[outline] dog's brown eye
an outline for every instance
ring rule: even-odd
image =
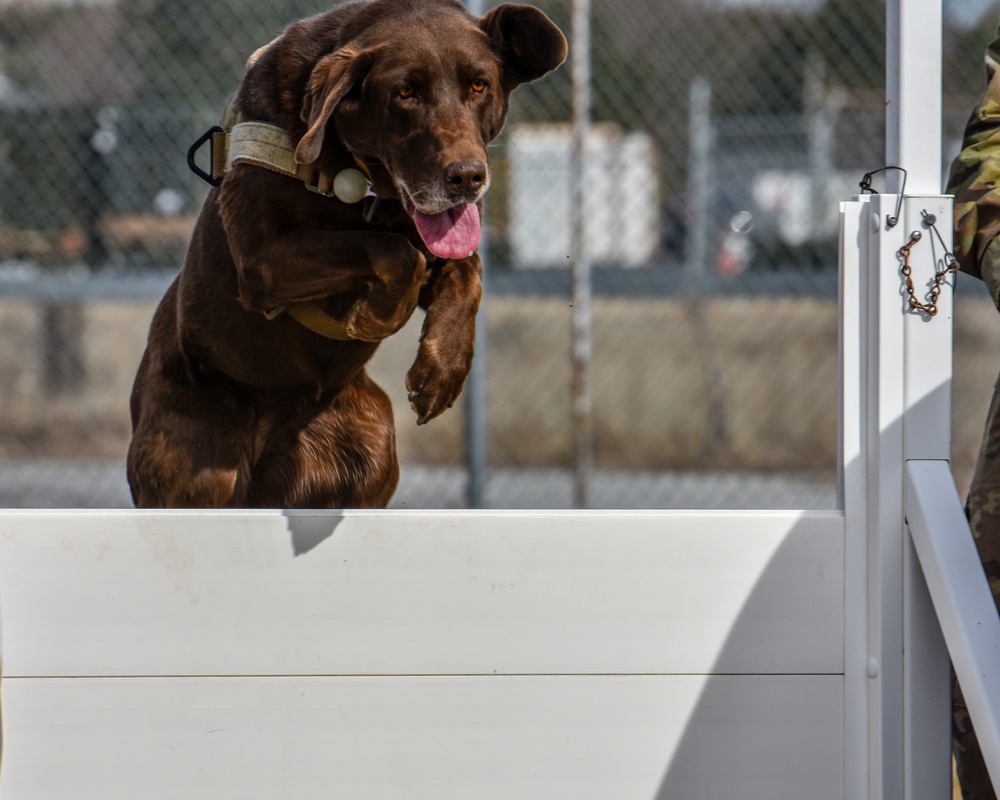
[[[415,94],[415,90],[413,86],[409,85],[406,85],[398,89],[397,96],[403,99],[407,99],[412,98]]]
[[[471,85],[474,92],[479,93],[483,93],[486,89],[488,85],[485,80],[474,80]]]

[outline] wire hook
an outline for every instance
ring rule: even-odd
[[[907,173],[904,168],[897,166],[885,166],[864,175],[859,185],[862,193],[879,194],[872,186],[872,179],[874,175],[887,170],[894,170],[899,171],[902,175],[901,185],[897,197],[895,210],[893,215],[887,215],[886,221],[889,228],[893,227],[898,223],[901,210],[901,205],[906,186]]]
[[[921,213],[925,227],[931,229],[939,241],[944,252],[943,261],[945,268],[950,271],[954,271],[957,266],[957,259],[952,251],[951,252],[942,235],[936,225],[937,220],[936,215],[929,213],[926,209],[922,209]]]

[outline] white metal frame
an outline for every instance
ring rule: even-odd
[[[966,520],[946,462],[935,460],[908,461],[906,510],[910,532],[926,577],[957,676],[961,684],[991,776],[1000,775],[1000,683],[996,679],[1000,653],[1000,632],[995,604],[987,581],[981,569],[977,552],[971,535],[966,535]]]
[[[925,212],[941,220],[951,220],[951,199],[940,195],[903,197],[897,225],[886,221],[896,214],[898,196],[882,195],[857,199],[842,206],[842,295],[844,387],[843,405],[844,491],[847,532],[847,654],[848,727],[860,731],[853,743],[858,759],[866,746],[869,770],[855,777],[857,796],[877,798],[928,798],[948,796],[950,738],[950,676],[948,658],[920,570],[906,532],[904,503],[904,465],[914,459],[940,459],[949,474],[952,284],[943,291],[935,318],[909,310],[900,270],[899,250],[916,230],[923,236],[909,253],[916,287],[927,287],[943,254],[934,232],[925,226]]]
[[[890,1],[890,152],[910,173],[899,222],[890,226],[897,195],[862,196],[841,206],[841,510],[828,512],[409,513],[393,512],[0,512],[0,709],[4,734],[0,781],[2,798],[374,798],[522,798],[898,800],[949,796],[949,649],[994,774],[998,774],[1000,693],[996,677],[1000,627],[950,475],[951,282],[933,319],[906,309],[897,253],[914,230],[925,234],[911,253],[917,287],[925,286],[943,252],[923,213],[933,213],[947,245],[952,201],[938,193],[940,9],[937,0]]]

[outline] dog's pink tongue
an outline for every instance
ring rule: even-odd
[[[480,216],[476,204],[469,203],[438,214],[430,215],[414,209],[412,216],[421,238],[432,253],[442,258],[459,259],[468,257],[478,248],[481,236]]]

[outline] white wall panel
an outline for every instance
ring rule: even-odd
[[[485,677],[8,679],[3,681],[4,748],[0,795],[5,800],[285,800],[653,800],[833,800],[842,796],[842,678],[834,676]]]
[[[839,673],[843,671],[843,517],[833,513],[756,512],[543,514],[347,513],[341,516],[163,513],[7,513],[0,514],[0,627],[4,676],[706,673]]]

